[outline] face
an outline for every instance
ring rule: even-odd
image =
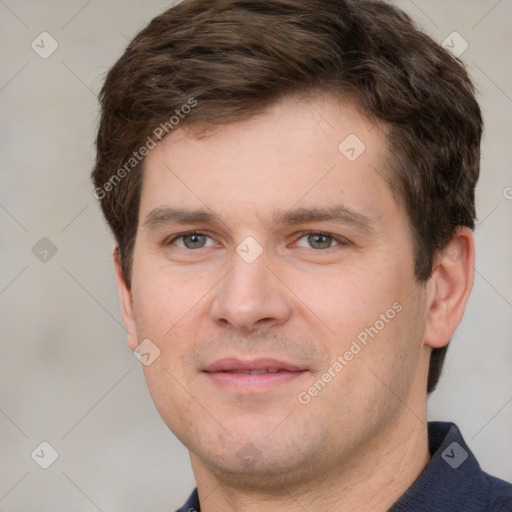
[[[412,241],[408,219],[385,182],[386,143],[383,129],[361,116],[352,106],[332,97],[302,99],[289,96],[256,118],[213,128],[205,133],[175,131],[146,156],[130,291],[122,285],[131,349],[147,338],[158,357],[144,369],[150,392],[162,419],[191,452],[192,463],[220,475],[228,471],[240,478],[259,479],[289,476],[297,479],[312,471],[327,471],[347,461],[352,453],[384,435],[407,410],[402,403],[424,395],[428,356],[423,341],[427,314],[425,288],[415,283]]]

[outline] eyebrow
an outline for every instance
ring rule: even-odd
[[[363,231],[370,232],[374,231],[374,224],[370,218],[345,206],[342,203],[334,206],[325,208],[298,208],[274,213],[273,218],[273,222],[274,226],[304,224],[310,222],[319,222],[332,221],[338,223],[350,225]]]
[[[147,216],[144,222],[143,226],[149,229],[153,229],[173,224],[219,224],[223,223],[219,217],[213,213],[203,209],[188,210],[188,209],[168,207],[158,207],[151,211]]]
[[[373,222],[367,216],[348,208],[341,203],[332,207],[322,208],[299,208],[274,212],[273,217],[273,227],[303,224],[314,222],[322,222],[331,221],[352,226],[362,231],[370,233],[375,231]],[[151,211],[146,217],[143,224],[144,228],[150,230],[174,224],[208,224],[215,225],[226,224],[218,215],[205,209],[196,209],[192,210],[172,207],[158,207]]]

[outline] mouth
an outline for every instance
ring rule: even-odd
[[[216,361],[205,368],[203,372],[211,382],[224,389],[232,392],[241,394],[254,393],[267,393],[274,390],[279,387],[300,378],[309,373],[308,369],[296,364],[285,361],[281,361],[274,359],[261,359],[243,360],[235,358],[224,358]]]
[[[267,367],[265,368],[245,370],[237,370],[239,369],[231,370],[221,370],[226,373],[238,374],[257,375],[271,373],[276,373],[289,371],[275,367]]]

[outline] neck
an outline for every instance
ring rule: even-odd
[[[389,425],[352,456],[339,462],[334,468],[321,474],[317,472],[306,480],[302,479],[298,483],[290,479],[271,489],[260,489],[231,482],[229,475],[215,475],[195,456],[191,455],[192,465],[196,479],[202,512],[247,512],[276,511],[285,512],[303,509],[309,512],[328,510],[336,510],[342,512],[352,512],[364,510],[387,511],[412,484],[430,461],[426,420],[415,416],[408,410],[404,410],[401,418]]]

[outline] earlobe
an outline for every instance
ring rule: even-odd
[[[131,289],[127,284],[125,279],[121,261],[121,255],[118,247],[116,247],[113,253],[114,263],[116,274],[117,283],[119,291],[122,309],[123,319],[128,332],[128,343],[131,350],[135,350],[138,344],[138,341],[135,322],[133,312],[133,302]]]
[[[429,310],[424,343],[432,348],[442,347],[448,344],[463,315],[473,283],[474,275],[474,241],[472,231],[467,227],[461,227],[449,243],[435,258],[432,275],[429,280],[428,286],[429,292],[428,302]]]

